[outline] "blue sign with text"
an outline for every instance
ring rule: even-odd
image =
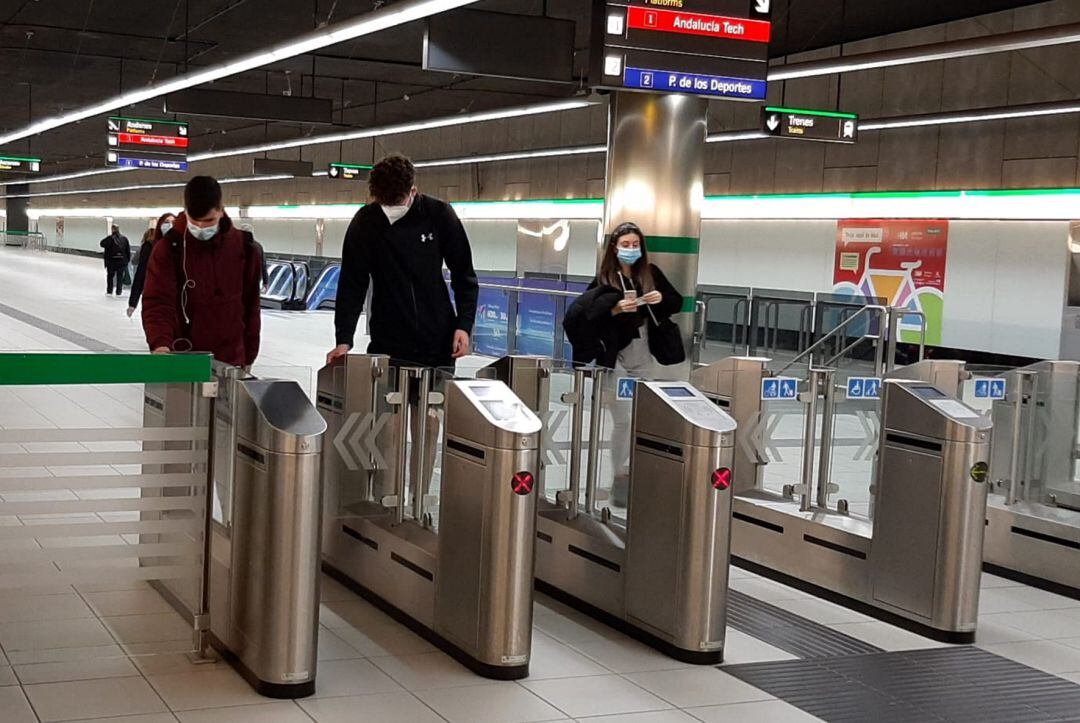
[[[762,379],[761,400],[775,401],[778,400],[793,400],[797,399],[798,393],[798,380],[792,378],[779,377],[775,378]]]
[[[987,378],[975,379],[975,398],[980,399],[1003,400],[1006,398],[1006,383],[1005,379]]]
[[[880,378],[872,377],[849,377],[847,384],[847,398],[850,400],[867,399],[872,400],[880,399],[881,389],[882,382]]]
[[[732,77],[705,75],[689,73],[635,68],[629,66],[625,68],[624,87],[646,90],[677,92],[749,100],[765,100],[767,92],[767,81]]]

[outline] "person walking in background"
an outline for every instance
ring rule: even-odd
[[[166,213],[159,217],[155,226],[147,231],[140,246],[137,259],[136,269],[129,298],[127,317],[132,317],[139,304],[145,283],[146,269],[149,262],[154,244],[170,231],[175,221],[175,215],[171,213]]]
[[[262,261],[252,235],[235,227],[223,208],[221,186],[210,176],[196,176],[188,182],[184,191],[184,212],[177,217],[169,231],[154,246],[147,266],[142,316],[144,330],[149,348],[155,353],[194,351],[211,353],[217,360],[229,365],[250,368],[259,353],[261,330],[260,286]]]
[[[115,294],[118,298],[123,294],[124,272],[131,259],[131,248],[128,239],[120,233],[119,227],[114,224],[111,228],[111,234],[100,241],[99,245],[103,250],[103,260],[107,275],[107,295],[112,295],[115,281]]]

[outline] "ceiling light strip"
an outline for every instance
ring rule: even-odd
[[[405,0],[400,2],[300,36],[289,41],[221,64],[150,84],[143,88],[118,95],[58,116],[42,119],[16,131],[0,136],[0,146],[83,120],[108,113],[181,90],[194,87],[327,47],[471,4],[476,0]]]

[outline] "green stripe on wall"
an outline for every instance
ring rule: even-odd
[[[200,383],[212,381],[211,356],[207,354],[167,354],[159,355],[128,353],[75,353],[69,354],[47,353],[0,353],[0,385],[63,385],[145,383],[167,384]]]
[[[683,307],[681,311],[683,313],[696,313],[696,297],[683,297]]]
[[[647,240],[647,248],[650,253],[694,254],[699,253],[700,245],[700,238],[694,237],[649,236]]]

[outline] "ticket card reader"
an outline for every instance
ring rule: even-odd
[[[938,629],[971,634],[976,628],[982,563],[992,422],[930,384],[892,381],[885,383],[883,402],[883,439],[878,458],[877,506],[870,555],[873,602]]]
[[[399,486],[385,495],[379,480],[387,475],[387,465],[407,457],[405,437],[384,432],[409,427],[398,415],[416,413],[407,395],[388,395],[392,374],[386,357],[350,355],[319,372],[318,407],[337,435],[325,454],[343,458],[324,465],[327,497],[323,528],[323,563],[328,572],[483,676],[504,680],[527,676],[531,652],[532,598],[540,420],[503,382],[494,380],[448,381],[444,393],[444,435],[438,506],[420,519],[404,517],[399,507],[407,496],[404,471],[391,475]],[[392,411],[388,399],[396,399],[396,411]]]
[[[579,514],[560,506],[547,507],[540,513],[537,538],[537,588],[580,608],[677,659],[696,664],[715,664],[722,661],[725,630],[735,422],[687,382],[639,382],[636,386],[627,520],[623,523],[611,515],[585,508]],[[599,445],[590,445],[589,454],[599,454]]]

